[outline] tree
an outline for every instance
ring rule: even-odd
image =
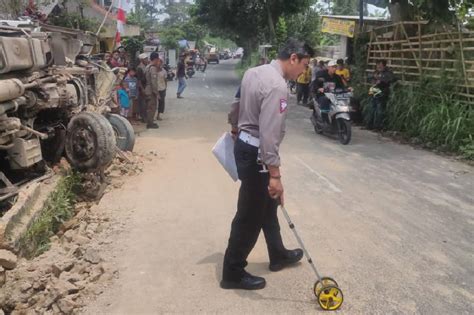
[[[226,35],[236,42],[240,46],[249,51],[255,50],[259,40],[268,41],[275,44],[276,34],[275,27],[280,16],[294,14],[308,10],[315,0],[266,0],[262,1],[244,0],[196,0],[196,4],[197,8],[195,12],[199,22],[206,24],[214,33]]]
[[[275,31],[277,48],[278,47],[281,47],[282,45],[286,40],[288,36],[287,29],[287,25],[285,19],[282,17],[281,16],[278,20]]]
[[[397,0],[391,0],[389,6],[392,17],[395,21],[404,20],[415,20],[418,18],[434,21],[438,21],[453,24],[460,20],[463,21],[466,19],[466,14],[469,9],[473,7],[473,0]]]

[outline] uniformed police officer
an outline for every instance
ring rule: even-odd
[[[145,70],[146,84],[145,90],[147,109],[147,128],[155,129],[159,127],[155,122],[154,124],[154,118],[160,96],[159,91],[159,77],[158,79],[160,69],[159,68],[161,61],[157,52],[152,52],[150,55],[150,62],[147,66]]]
[[[301,249],[288,250],[283,246],[277,214],[278,198],[283,204],[284,200],[280,171],[279,147],[285,133],[285,123],[288,107],[287,99],[288,95],[286,80],[295,80],[304,70],[313,54],[313,49],[302,42],[290,39],[280,52],[277,59],[266,65],[249,69],[244,75],[240,89],[229,115],[229,120],[236,138],[234,151],[239,178],[241,182],[236,215],[232,223],[230,237],[224,259],[221,287],[225,289],[262,289],[265,285],[265,279],[245,272],[246,260],[257,240],[260,230],[263,230],[267,245],[270,263],[269,267],[270,271],[278,271],[302,259],[303,253]]]

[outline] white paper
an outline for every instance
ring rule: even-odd
[[[234,181],[238,181],[238,176],[234,153],[234,141],[231,134],[229,132],[225,132],[220,138],[213,147],[212,152],[215,156],[219,162]]]

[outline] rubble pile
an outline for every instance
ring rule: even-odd
[[[122,223],[116,222],[111,213],[107,214],[97,209],[96,202],[78,202],[75,207],[75,216],[68,221],[63,223],[58,233],[50,238],[50,249],[41,255],[31,260],[27,260],[5,250],[0,250],[0,313],[13,314],[73,314],[83,306],[89,297],[99,295],[118,275],[118,269],[107,263],[103,256],[104,251],[114,238],[124,227]],[[106,179],[110,184],[105,191],[123,185],[123,176],[132,176],[142,172],[145,158],[129,152],[120,152],[106,171]]]

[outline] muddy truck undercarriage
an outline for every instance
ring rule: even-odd
[[[99,61],[94,61],[90,54],[96,42],[96,36],[85,32],[45,25],[27,28],[0,25],[0,201],[5,200],[15,195],[21,185],[45,173],[47,163],[56,163],[64,154],[72,167],[82,172],[99,172],[112,161],[116,151],[117,138],[133,139],[133,130],[127,121],[110,114],[113,90],[119,69],[110,69]],[[128,150],[134,144],[126,143]],[[116,127],[117,121],[122,125]],[[109,121],[115,122],[113,127]],[[114,119],[108,119],[112,115]]]

